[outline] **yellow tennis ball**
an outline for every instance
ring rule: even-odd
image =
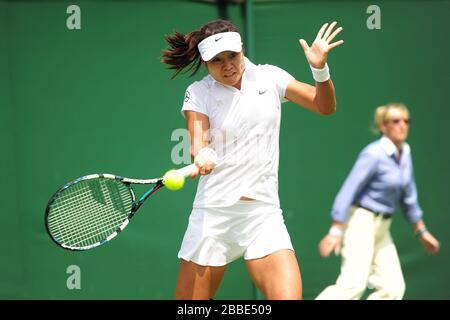
[[[178,190],[183,187],[185,179],[183,175],[179,174],[177,170],[170,170],[164,175],[163,180],[164,185],[168,188],[168,189],[173,191]]]

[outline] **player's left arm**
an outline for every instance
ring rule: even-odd
[[[304,107],[312,111],[325,115],[333,114],[336,110],[336,100],[333,82],[327,77],[328,71],[326,62],[328,54],[331,50],[340,45],[345,41],[341,40],[331,43],[335,36],[341,32],[344,28],[340,27],[333,31],[336,25],[336,21],[329,25],[328,23],[324,24],[318,33],[310,48],[304,39],[300,39],[300,44],[304,51],[306,57],[315,74],[325,78],[315,82],[315,86],[300,82],[296,80],[291,80],[286,89],[285,97],[289,100],[300,106]]]
[[[336,105],[335,90],[331,79],[324,82],[316,82],[316,87],[310,85],[296,80],[291,80],[286,89],[285,98],[298,105],[314,112],[324,115],[330,115],[336,112]]]

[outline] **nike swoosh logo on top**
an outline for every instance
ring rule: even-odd
[[[261,95],[267,92],[267,89],[263,91],[259,91],[260,96]]]

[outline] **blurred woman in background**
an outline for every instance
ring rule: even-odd
[[[332,218],[332,225],[328,233],[319,244],[320,255],[327,258],[333,250],[336,254],[342,253],[341,271],[336,283],[322,291],[316,299],[360,299],[367,287],[375,290],[367,299],[402,299],[405,291],[405,284],[398,255],[390,233],[390,228],[394,211],[400,206],[419,240],[427,252],[434,255],[439,249],[439,243],[427,229],[422,218],[423,212],[419,205],[413,169],[410,147],[406,142],[410,125],[410,113],[405,105],[394,103],[376,108],[375,117],[375,126],[382,137],[371,143],[363,149],[337,196],[334,202],[331,214]]]

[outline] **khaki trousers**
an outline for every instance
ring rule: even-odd
[[[350,211],[349,218],[344,231],[341,255],[342,259],[340,274],[335,285],[331,285],[323,290],[316,299],[321,300],[343,300],[360,299],[367,287],[375,290],[369,295],[367,299],[385,299],[398,300],[402,299],[405,289],[405,284],[397,252],[390,234],[390,227],[392,219],[384,219],[381,215],[377,216],[372,212],[365,209],[353,206]]]

